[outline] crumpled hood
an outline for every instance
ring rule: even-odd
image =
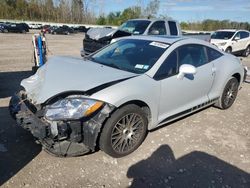
[[[110,67],[99,64],[89,61],[85,61],[81,59],[70,57],[64,57],[56,56],[49,59],[48,61],[43,67],[39,68],[36,74],[26,79],[22,80],[21,85],[25,88],[28,98],[31,99],[34,104],[39,104],[43,103],[50,98],[61,93],[69,91],[80,91],[85,92],[91,89],[113,81],[129,78],[135,76],[136,74],[120,70]]]
[[[87,36],[88,34],[89,38],[96,40],[100,40],[99,39],[104,37],[106,36],[110,36],[116,32],[117,30],[118,29],[106,28],[92,28],[87,31]]]

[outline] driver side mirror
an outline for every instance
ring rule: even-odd
[[[197,69],[192,65],[188,64],[184,64],[180,66],[179,70],[179,74],[177,76],[178,79],[182,80],[184,77],[184,76],[189,74],[194,75],[197,73]]]
[[[159,35],[159,31],[157,30],[152,30],[152,32],[151,30],[149,34],[152,35]]]
[[[233,39],[236,41],[240,40],[240,38],[241,37],[237,36]]]
[[[140,34],[139,31],[134,31],[133,34],[135,35],[139,35]]]

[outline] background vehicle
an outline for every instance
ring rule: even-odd
[[[29,28],[32,29],[42,29],[42,24],[31,23],[30,25],[29,23]]]
[[[230,30],[219,30],[213,33],[211,37],[211,43],[215,45],[220,49],[229,53],[238,54],[240,54],[246,57],[250,54],[250,35],[249,31],[243,30],[237,30],[234,29]]]
[[[81,51],[81,56],[83,57],[98,50],[111,42],[111,40],[116,38],[133,35],[166,35],[181,36],[182,34],[179,23],[178,22],[174,20],[150,19],[131,19],[133,20],[129,20],[121,25],[118,29],[106,28],[92,28],[88,30],[83,41],[83,48]]]
[[[72,28],[71,28],[67,26],[61,26],[63,27],[59,27],[55,29],[50,33],[55,34],[61,34],[68,35],[75,32],[74,31]]]
[[[59,27],[57,26],[52,26],[48,28],[48,32],[52,34],[54,30],[55,30]]]
[[[79,27],[75,27],[74,30],[78,32],[83,32],[85,33],[90,29],[84,26],[77,26]]]
[[[205,41],[175,37],[137,36],[132,36],[123,38],[88,57],[85,60],[67,57],[56,57],[49,59],[47,64],[40,68],[35,75],[22,81],[21,84],[25,90],[12,98],[10,104],[10,112],[15,117],[21,126],[29,130],[41,143],[48,152],[61,156],[74,156],[95,151],[97,145],[105,152],[114,157],[121,157],[127,155],[137,149],[144,139],[148,130],[154,129],[160,126],[211,105],[215,105],[223,110],[229,108],[235,101],[239,87],[243,80],[244,70],[238,58],[222,51]]]
[[[0,32],[5,33],[9,32],[8,31],[8,26],[6,24],[2,23],[0,23]]]
[[[29,26],[27,24],[23,23],[9,23],[11,24],[7,24],[8,29],[8,33],[9,32],[24,33],[29,32]]]
[[[49,25],[44,25],[42,29],[41,28],[41,32],[46,33],[50,33],[50,30],[51,26]]]

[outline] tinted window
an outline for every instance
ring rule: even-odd
[[[149,34],[154,34],[154,32],[156,32],[160,35],[166,35],[166,33],[165,22],[163,21],[158,21],[154,23],[153,23],[149,30]]]
[[[244,31],[240,32],[240,37],[241,39],[248,38],[249,37],[249,33]]]
[[[181,47],[178,48],[179,66],[180,66],[183,64],[190,64],[196,67],[202,66],[203,65],[207,63],[207,60],[204,48],[205,47],[201,45],[191,44],[189,45],[185,45]]]
[[[153,77],[157,80],[163,79],[171,76],[176,74],[177,72],[177,54],[175,50],[174,52],[172,52],[162,64],[158,70],[155,76]]]
[[[235,33],[236,32],[221,31],[216,31],[218,32],[214,32],[211,37],[213,39],[218,39],[227,40],[232,38]]]
[[[143,34],[146,29],[150,23],[150,21],[148,20],[131,20],[129,21],[128,21],[122,24],[119,29],[123,31],[129,32],[130,33],[139,34]]]
[[[207,47],[207,53],[209,62],[217,59],[220,58],[223,54],[218,51],[211,48]]]
[[[178,35],[178,31],[177,28],[176,23],[172,21],[168,21],[170,31],[170,35]]]
[[[132,72],[140,74],[145,72],[149,70],[161,56],[165,51],[169,45],[164,43],[153,41],[144,40],[128,39],[124,39],[116,42],[106,47],[88,58],[94,62],[108,66],[126,71]]]

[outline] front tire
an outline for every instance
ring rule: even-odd
[[[250,53],[250,44],[245,50],[243,54],[244,57],[248,57]]]
[[[100,136],[100,141],[99,145],[101,150],[113,157],[122,157],[127,155],[131,153],[137,149],[142,143],[146,136],[147,130],[148,120],[145,113],[139,106],[131,104],[132,105],[127,105],[115,111],[107,121],[105,124]]]
[[[227,83],[225,86],[224,90],[223,91],[222,95],[219,100],[219,105],[217,105],[218,107],[222,109],[226,109],[230,108],[233,104],[237,96],[239,85],[239,84],[238,80],[234,77],[232,77]]]

